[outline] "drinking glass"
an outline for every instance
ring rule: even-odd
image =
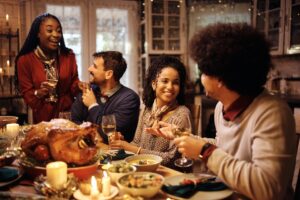
[[[41,84],[43,85],[41,86],[48,88],[49,90],[49,97],[45,99],[48,102],[55,102],[53,103],[57,102],[58,98],[57,97],[56,88],[58,80],[56,79],[49,79]]]
[[[183,168],[187,169],[192,167],[193,163],[194,163],[192,159],[190,159],[186,158],[183,154],[181,157],[181,158],[175,160],[175,166],[180,167],[178,168]],[[186,128],[184,128],[172,127],[172,132],[174,136],[175,137],[177,138],[183,136],[187,136],[191,134],[191,130]]]
[[[107,135],[108,139],[108,144],[114,139],[116,131],[116,122],[115,115],[111,114],[110,115],[106,115],[102,116],[102,120],[101,125],[103,132]]]

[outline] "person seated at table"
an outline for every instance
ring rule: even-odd
[[[71,108],[71,120],[79,124],[85,121],[89,121],[96,124],[101,125],[102,115],[114,114],[116,119],[116,130],[124,133],[124,139],[129,142],[133,139],[138,121],[140,102],[139,96],[132,90],[126,87],[119,82],[127,67],[126,62],[121,53],[116,51],[103,51],[101,52],[97,52],[93,54],[94,60],[93,64],[88,69],[91,78],[90,82],[92,86],[82,90],[84,91],[77,96],[77,97]],[[104,143],[107,143],[107,136],[100,127],[98,130],[102,138]]]
[[[163,159],[162,164],[173,168],[174,160],[180,156],[175,145],[171,142],[163,138],[157,137],[146,133],[144,128],[153,127],[157,127],[160,120],[179,126],[179,127],[191,129],[191,114],[188,108],[184,104],[184,95],[186,76],[185,66],[177,58],[168,56],[160,56],[154,60],[148,68],[146,80],[143,93],[143,100],[145,107],[141,112],[137,129],[133,141],[129,143],[123,140],[115,140],[110,143],[110,147],[113,149],[122,149],[139,154],[140,153],[155,154],[161,156]]]
[[[194,35],[190,43],[191,56],[197,62],[199,69],[202,73],[201,80],[207,95],[219,101],[215,108],[214,117],[216,129],[216,137],[214,142],[207,139],[185,136],[174,139],[179,151],[188,157],[196,159],[200,156],[209,170],[220,178],[233,190],[241,194],[241,199],[262,199],[266,200],[281,199],[293,199],[292,180],[294,170],[297,145],[297,140],[293,115],[288,105],[277,97],[269,94],[264,88],[271,65],[270,51],[269,45],[264,36],[252,27],[246,24],[222,24],[210,25]],[[168,124],[160,122],[161,128],[158,130],[152,129],[148,131],[155,135],[161,135],[170,139],[174,137]]]

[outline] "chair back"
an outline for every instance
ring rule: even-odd
[[[187,106],[191,112],[192,119],[194,134],[197,135],[201,135],[201,106],[200,104],[188,104]]]

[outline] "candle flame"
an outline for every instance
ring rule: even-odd
[[[10,61],[8,59],[7,61],[7,67],[11,66],[10,65]]]
[[[0,68],[0,74],[3,74],[3,68]]]
[[[9,19],[9,15],[7,13],[6,15],[6,21],[10,20]]]

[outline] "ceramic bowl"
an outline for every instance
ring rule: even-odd
[[[111,178],[114,183],[118,182],[117,181],[120,177],[129,173],[135,172],[137,170],[135,166],[127,163],[125,162],[120,162],[118,163],[110,164],[108,168],[106,170],[108,174]]]
[[[130,173],[122,176],[117,180],[117,184],[122,193],[127,194],[129,194],[133,196],[141,196],[147,198],[151,198],[158,193],[158,192],[162,186],[164,181],[164,177],[159,174],[151,172],[133,172],[135,173]]]
[[[125,160],[125,162],[126,162],[135,166],[136,166],[138,172],[139,171],[147,171],[152,172],[156,170],[162,161],[162,159],[160,156],[151,154],[138,154],[140,155],[135,155],[127,157]]]

